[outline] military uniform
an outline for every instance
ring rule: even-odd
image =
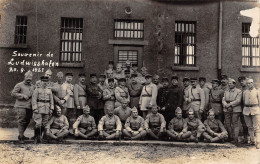
[[[183,105],[182,110],[183,110],[183,114],[186,118],[187,115],[187,112],[190,107],[189,92],[189,91],[191,87],[190,85],[188,86],[183,88],[183,99],[184,97],[183,101]]]
[[[48,136],[52,138],[62,138],[66,137],[69,133],[69,123],[66,116],[62,115],[60,117],[54,116],[51,117],[51,118],[46,125],[45,129],[51,133],[47,133]]]
[[[114,111],[114,114],[118,116],[119,117],[122,124],[123,126],[125,123],[127,118],[131,116],[131,108],[127,107],[126,106],[126,110],[125,108],[124,110],[122,106],[117,107]]]
[[[103,92],[103,100],[105,101],[104,106],[104,113],[107,114],[107,111],[110,105],[114,110],[115,104],[115,89],[113,88],[106,88]]]
[[[205,131],[205,127],[201,121],[201,120],[197,118],[189,119],[191,118],[187,118],[184,120],[184,124],[182,132],[185,133],[181,136],[185,139],[194,140],[197,142],[196,139],[199,138],[200,138],[201,134]]]
[[[106,79],[105,80],[105,87],[108,88],[109,88],[108,80],[110,78],[108,78]],[[114,83],[114,87],[117,87],[118,85],[118,81],[117,80],[113,78]]]
[[[30,122],[30,120],[32,116],[32,96],[34,89],[34,85],[26,83],[27,82],[23,81],[15,85],[14,89],[12,90],[11,95],[16,98],[16,101],[14,107],[16,109],[18,116],[18,125],[19,139],[21,138],[25,138],[24,136],[24,132]],[[25,79],[30,76],[31,79],[32,77],[32,72],[30,72],[28,71],[25,75]]]
[[[126,101],[130,102],[130,96],[128,90],[128,88],[124,86],[125,87],[121,86],[119,86],[115,88],[115,99],[116,97],[115,108],[116,108],[122,105],[121,104],[124,100],[128,100]]]
[[[224,92],[224,96],[222,100],[222,103],[224,107],[223,109],[225,118],[225,125],[226,127],[230,138],[234,138],[236,140],[238,139],[239,133],[239,118],[242,111],[241,104],[242,92],[240,89],[234,88],[232,89],[230,89]],[[231,124],[232,124],[234,131],[234,137],[232,137],[232,131]],[[224,106],[228,104],[232,105],[228,108],[227,108]]]
[[[91,115],[85,116],[86,115],[82,115],[78,117],[76,121],[73,125],[74,132],[75,131],[77,130],[84,135],[88,135],[88,137],[92,137],[97,134],[97,129],[94,117],[90,116]],[[79,136],[81,136],[80,134]]]
[[[152,137],[156,139],[158,139],[164,135],[159,132],[162,130],[164,134],[166,131],[166,122],[162,114],[158,113],[155,114],[152,113],[148,114],[145,120],[144,126],[148,134]]]
[[[117,131],[121,131],[122,127],[122,125],[119,117],[115,115],[111,116],[111,117],[107,115],[106,115],[102,117],[99,122],[98,127],[98,131],[103,131],[107,134],[110,135],[116,132]]]
[[[175,117],[169,122],[168,127],[167,134],[172,138],[175,140],[181,140],[184,139],[180,136],[179,138],[178,134],[182,132],[184,125],[184,118],[179,118]]]
[[[255,133],[256,141],[257,145],[258,143],[258,148],[260,148],[259,145],[260,147],[260,92],[256,88],[252,88],[245,91],[244,90],[243,97],[244,106],[243,113],[248,130],[251,140],[251,142],[254,142],[254,135]]]
[[[217,87],[218,88],[212,88],[210,91],[209,96],[210,94],[209,101],[209,108],[213,110],[215,114],[216,118],[222,122],[224,122],[223,112],[222,103],[222,99],[224,95],[224,91],[221,89]]]
[[[156,105],[156,101],[158,92],[157,86],[155,84],[151,83],[147,85],[145,85],[142,89],[142,91],[140,97],[139,104],[141,105],[140,110],[142,111],[146,111],[150,112],[147,107],[150,105],[153,106],[151,105]]]
[[[143,86],[139,83],[138,82],[135,84],[131,82],[128,86],[128,89],[130,97],[130,107],[132,108],[134,107],[139,108],[139,101]]]
[[[144,120],[141,116],[137,116],[137,118],[135,118],[132,116],[130,116],[130,118],[129,116],[125,122],[125,129],[123,129],[123,133],[124,135],[132,138],[133,139],[135,139],[144,138],[146,134],[146,131],[144,129]]]
[[[197,87],[196,88],[190,87],[188,95],[189,93],[190,107],[192,109],[194,109],[194,111],[196,118],[202,119],[201,118],[201,113],[200,115],[199,111],[204,111],[205,103],[205,94],[203,90],[201,88]]]
[[[83,111],[82,111],[84,106],[86,106],[87,102],[87,96],[86,89],[86,85],[85,85],[80,82],[77,84],[75,84],[73,94],[74,92],[74,98],[75,104],[78,108],[79,105],[80,109],[77,109],[77,116],[81,115]]]

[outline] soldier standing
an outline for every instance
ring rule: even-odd
[[[204,124],[206,128],[206,131],[201,135],[206,139],[203,139],[207,142],[216,142],[220,140],[223,142],[225,141],[223,140],[228,138],[228,134],[224,126],[220,120],[216,119],[215,118],[215,114],[214,110],[210,109],[208,113],[208,117],[204,122]]]
[[[160,82],[159,77],[160,79],[160,76],[156,74],[153,76],[153,82],[157,87],[158,90],[163,86]]]
[[[204,114],[203,117],[203,119],[206,119],[207,118],[207,114],[209,109],[209,94],[210,90],[212,87],[208,85],[210,84],[206,83],[206,78],[204,77],[199,77],[199,82],[200,88],[204,91],[205,99],[205,103],[204,108],[205,110],[203,114]]]
[[[183,80],[183,87],[184,85],[183,92],[183,99],[184,97],[183,101],[184,99],[183,104],[183,109],[182,107],[183,112],[182,113],[184,118],[187,118],[188,109],[190,108],[189,92],[189,91],[191,87],[190,82],[190,78],[186,77],[184,77]]]
[[[125,76],[122,66],[122,64],[118,63],[116,68],[116,72],[114,73],[114,77],[117,81],[118,80],[122,78],[125,78]]]
[[[100,119],[103,115],[103,107],[102,109],[100,105],[100,101],[102,98],[102,94],[103,96],[102,90],[98,87],[97,82],[97,78],[96,74],[90,74],[90,83],[87,87],[87,103],[89,106],[91,110],[90,111],[91,114],[94,118],[97,124]]]
[[[44,76],[48,77],[48,82],[47,87],[52,88],[54,85],[54,83],[50,81],[52,76],[52,72],[51,69],[49,69],[45,72]],[[37,87],[41,87],[41,80],[40,80],[36,81],[35,87],[36,86]]]
[[[108,64],[108,69],[106,69],[104,73],[105,73],[106,75],[107,71],[112,71],[113,74],[115,72],[114,67],[114,61],[109,61]]]
[[[221,78],[221,86],[220,87],[224,92],[228,90],[229,89],[228,86],[228,80],[229,82],[227,75],[222,75]]]
[[[229,79],[228,85],[230,89],[224,92],[224,96],[222,100],[222,102],[224,109],[223,108],[225,119],[225,125],[227,129],[229,137],[231,137],[228,139],[233,139],[231,142],[237,145],[238,144],[239,130],[239,123],[240,125],[239,118],[242,111],[241,105],[242,91],[239,89],[235,87],[236,81],[233,79]],[[233,132],[234,130],[234,135],[233,137]]]
[[[106,89],[105,81],[106,77],[106,75],[104,74],[100,74],[99,79],[99,83],[98,84],[99,88],[103,91],[105,89]]]
[[[114,77],[113,71],[111,70],[107,70],[106,74],[107,76],[107,78],[105,80],[105,86],[108,87],[109,87],[108,80],[109,79],[113,79],[114,85],[114,87],[118,86],[118,82]]]
[[[49,78],[45,76],[42,76],[41,79],[41,87],[35,89],[32,96],[32,101],[33,117],[35,124],[35,143],[37,143],[41,142],[42,136],[42,134],[47,123],[49,119],[49,116],[52,115],[54,108],[54,104],[53,97],[51,89],[47,87]]]
[[[30,122],[30,120],[32,117],[32,96],[34,89],[34,85],[32,85],[32,79],[33,75],[31,71],[29,71],[25,73],[24,77],[24,81],[17,84],[15,86],[11,93],[12,96],[16,98],[16,101],[14,107],[16,109],[18,116],[18,130],[19,134],[18,138],[20,142],[20,143],[24,143],[24,140],[28,140],[29,138],[24,136],[24,133],[27,127]]]
[[[122,132],[125,137],[125,140],[128,137],[132,139],[133,140],[143,139],[146,135],[146,131],[144,129],[144,119],[140,116],[138,115],[138,111],[136,107],[133,107],[131,111],[132,112],[130,117],[128,117],[124,125],[125,127]]]
[[[167,112],[169,111],[165,111],[165,107],[167,103],[168,102],[170,89],[169,88],[169,79],[167,77],[163,77],[161,81],[162,85],[162,86],[159,90],[158,88],[158,93],[156,101],[159,108],[159,113],[160,113],[165,117],[166,117],[168,113]],[[167,121],[166,122],[167,124]]]
[[[112,106],[114,109],[115,103],[115,92],[114,83],[114,79],[110,78],[108,80],[108,85],[109,85],[103,92],[103,100],[105,101],[104,108],[104,114],[107,114],[108,106]]]
[[[191,86],[192,86],[189,91],[189,95],[190,107],[191,108],[194,110],[195,117],[200,119],[201,120],[203,112],[204,112],[205,102],[205,96],[204,92],[201,88],[197,87],[197,78],[191,78]]]
[[[249,89],[243,92],[243,97],[244,107],[243,112],[245,119],[246,124],[248,128],[249,133],[251,142],[250,144],[253,145],[255,144],[257,149],[259,149],[260,147],[260,95],[259,90],[257,90],[254,86],[254,84],[253,79],[248,79],[247,84]],[[256,137],[256,143],[254,143],[254,137]]]
[[[76,113],[77,117],[78,117],[83,114],[83,107],[85,107],[87,103],[86,84],[85,86],[85,83],[86,75],[82,73],[80,74],[79,75],[79,80],[78,84],[75,84],[74,89],[74,97],[75,103],[77,110],[76,108]]]
[[[209,108],[210,108],[214,111],[215,117],[223,123],[224,121],[224,115],[222,105],[222,99],[224,95],[224,91],[219,87],[220,83],[221,82],[217,79],[213,79],[212,82],[212,89],[210,91],[209,96],[210,94],[209,101]]]
[[[77,118],[76,122],[73,124],[74,136],[82,138],[87,139],[93,138],[97,133],[97,129],[95,121],[93,117],[89,115],[90,113],[90,109],[88,105],[87,105],[83,107],[83,114]]]
[[[156,105],[156,101],[158,92],[157,86],[156,85],[152,83],[152,76],[149,74],[145,75],[146,83],[142,90],[139,102],[140,108],[143,114],[143,118],[146,118],[146,115],[150,113],[151,111],[151,107],[154,105]]]
[[[125,78],[121,78],[120,80],[119,78],[119,86],[115,88],[115,97],[116,99],[115,104],[115,108],[119,107],[120,106],[121,106],[123,101],[126,100],[129,102],[130,102],[130,96],[128,90],[128,88],[126,86],[126,80]]]
[[[136,74],[131,74],[131,81],[128,86],[129,93],[130,97],[130,107],[132,108],[134,107],[139,108],[139,101],[142,90],[142,86],[143,87],[140,83],[138,83],[136,79],[138,75]]]
[[[141,77],[142,76],[138,71],[138,64],[136,63],[132,63],[132,68],[130,70],[131,76],[133,74],[137,74],[137,77]]]

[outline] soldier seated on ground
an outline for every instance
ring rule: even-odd
[[[200,120],[201,119],[195,118],[194,111],[191,107],[188,112],[188,118],[186,118],[184,122],[184,126],[182,132],[183,132],[182,137],[188,141],[195,141],[197,144],[199,140],[201,136],[201,135],[205,130],[205,126],[203,124]]]
[[[215,119],[215,115],[214,110],[210,109],[208,113],[208,117],[204,122],[204,124],[206,128],[206,131],[201,135],[204,137],[204,141],[207,142],[216,142],[221,140],[223,143],[225,138],[226,139],[228,138],[228,134],[221,121],[217,119]]]
[[[182,112],[181,108],[177,107],[176,111],[175,112],[176,117],[173,118],[170,122],[168,126],[167,134],[171,139],[179,141],[183,140],[182,134],[183,135],[182,129],[183,131],[184,121],[186,119],[182,118]]]
[[[150,137],[157,140],[161,139],[165,136],[166,130],[166,123],[164,118],[162,114],[158,113],[158,107],[157,105],[153,105],[151,111],[151,113],[147,115],[145,121],[144,125],[147,133]]]
[[[88,105],[87,105],[83,107],[83,114],[78,117],[76,121],[73,125],[74,136],[80,138],[88,139],[92,139],[97,133],[97,130],[94,118],[88,114],[90,114],[90,109]]]
[[[51,118],[46,125],[45,130],[46,128],[46,135],[51,139],[62,141],[64,137],[66,137],[69,133],[69,123],[66,116],[62,115],[61,108],[58,106],[56,106],[56,116],[52,116]]]
[[[143,139],[146,135],[146,131],[144,129],[144,119],[140,116],[138,115],[138,111],[136,107],[133,107],[131,111],[132,111],[131,116],[127,118],[125,125],[125,129],[122,131],[125,138],[125,139],[129,138],[133,140]]]
[[[102,139],[120,139],[121,135],[121,133],[122,125],[120,120],[118,116],[114,115],[114,110],[113,106],[109,106],[108,109],[108,113],[100,119],[98,126],[99,138]]]

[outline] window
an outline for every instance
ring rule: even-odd
[[[27,26],[27,16],[17,16],[16,19],[15,35],[15,44],[26,44],[26,40]]]
[[[187,66],[195,66],[196,64],[196,53],[195,49],[196,45],[196,26],[195,22],[184,22],[176,21],[175,24],[175,48],[174,65]]]
[[[251,23],[242,23],[242,66],[245,67],[253,67],[260,66],[260,60],[259,43],[259,36],[257,37],[251,37],[249,33],[250,29]]]
[[[81,18],[62,18],[61,23],[61,42],[60,61],[63,63],[81,63],[82,59],[82,44],[83,24],[83,19]]]
[[[119,50],[118,53],[118,63],[121,63],[124,69],[125,67],[126,62],[128,59],[131,63],[131,64],[135,63],[138,64],[138,51],[136,50]]]
[[[143,39],[144,37],[144,22],[140,20],[115,20],[114,29],[114,36],[115,38],[128,39]]]

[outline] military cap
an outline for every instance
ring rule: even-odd
[[[226,75],[221,75],[221,80],[226,79],[228,79],[228,76]]]
[[[28,70],[30,71],[27,71],[24,75],[25,78],[32,78],[33,74],[32,71]]]
[[[136,77],[138,77],[138,75],[134,73],[132,75],[131,73],[131,78]]]
[[[162,77],[162,81],[161,79],[162,82],[167,81],[168,83],[169,79],[166,77]]]
[[[206,78],[204,77],[199,77],[199,81],[206,81]]]
[[[93,77],[97,77],[96,73],[92,73],[91,75],[90,73],[90,78]]]
[[[215,114],[214,110],[212,109],[211,108],[208,112],[208,115],[211,113]]]
[[[123,64],[119,63],[118,62],[117,67],[122,67],[122,65]]]
[[[132,67],[137,67],[139,65],[136,63],[132,63]]]
[[[108,83],[113,82],[114,82],[114,79],[113,78],[109,78],[108,81]]]
[[[52,72],[49,68],[45,73],[45,75],[52,75]]]
[[[117,81],[120,82],[126,82],[126,78],[121,78]]]
[[[104,74],[100,74],[99,77],[107,78],[106,77],[106,75]]]
[[[111,69],[109,69],[105,72],[108,73],[113,73],[113,70]]]
[[[179,107],[177,107],[175,111],[175,113],[183,112],[181,111],[183,110]]]
[[[244,76],[240,76],[238,79],[239,82],[243,80],[246,80],[246,77]]]
[[[184,77],[183,80],[183,82],[188,81],[190,81],[190,78],[188,77]]]
[[[248,78],[247,81],[249,83],[253,82],[252,83],[254,82],[252,78]]]
[[[138,112],[137,108],[134,106],[131,110],[131,112]]]
[[[73,76],[73,74],[71,73],[66,73],[65,76]]]
[[[81,73],[80,72],[79,77],[86,77],[85,73]]]
[[[141,70],[142,71],[147,71],[147,68],[146,67],[142,67]]]
[[[197,81],[197,80],[196,76],[195,78],[190,78],[190,81]]]
[[[58,77],[63,77],[64,76],[62,72],[59,72],[55,75]]]
[[[56,112],[59,111],[61,111],[61,107],[58,105],[56,105]]]
[[[188,114],[194,114],[194,111],[191,107],[188,111]]]
[[[158,78],[159,80],[160,76],[158,74],[154,74],[153,78],[156,79]]]
[[[151,78],[153,76],[151,74],[147,74],[146,73],[145,78]]]
[[[110,64],[114,65],[114,61],[109,61],[108,64]]]
[[[213,78],[212,83],[214,82],[218,82],[216,83],[220,84],[220,80],[216,79],[214,79]]]
[[[41,76],[41,81],[48,82],[49,81],[49,77],[47,76]]]
[[[128,69],[127,69],[123,72],[126,74],[130,74],[130,70]]]
[[[236,83],[236,81],[234,79],[230,78],[227,80],[230,82]]]
[[[172,76],[171,79],[172,81],[173,79],[178,80],[178,76]]]
[[[83,107],[83,111],[85,109],[89,109],[91,108],[87,105]]]

